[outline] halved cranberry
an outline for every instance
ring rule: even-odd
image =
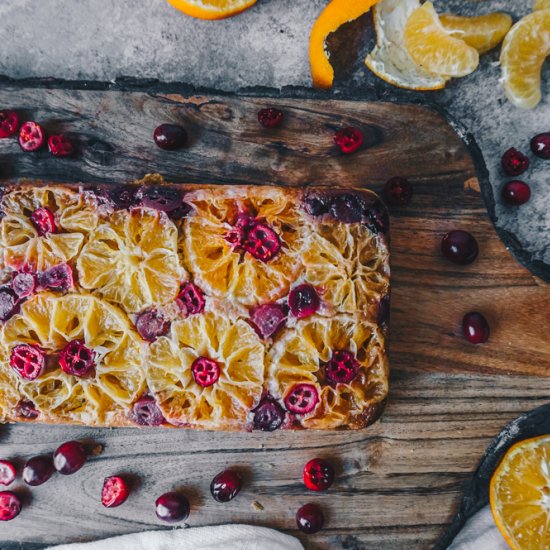
[[[182,206],[182,193],[177,189],[168,186],[156,185],[142,188],[137,192],[136,197],[144,207],[150,208],[165,212],[170,212]]]
[[[45,271],[38,274],[38,288],[45,290],[55,290],[64,291],[74,287],[74,278],[73,271],[70,265],[66,263],[59,264]]]
[[[140,336],[146,341],[153,342],[158,338],[165,335],[169,332],[171,324],[170,322],[163,313],[155,309],[151,309],[139,314],[135,323],[136,329]]]
[[[32,121],[28,121],[23,123],[19,131],[19,143],[24,152],[33,152],[41,148],[45,142],[45,133],[42,127],[37,123]]]
[[[62,134],[55,135],[51,135],[48,139],[48,148],[50,153],[54,156],[59,158],[63,158],[72,155],[74,151],[74,147],[72,141],[66,136]]]
[[[18,297],[12,289],[8,287],[0,287],[0,321],[6,321],[14,314],[17,307],[17,301]]]
[[[53,463],[53,459],[51,455],[43,455],[39,456],[36,456],[28,460],[25,465],[23,470],[22,477],[25,483],[31,486],[38,486],[48,481],[56,470]]]
[[[307,383],[301,383],[293,386],[292,388],[285,398],[285,405],[288,410],[296,414],[306,414],[314,410],[319,401],[318,391],[314,385]]]
[[[388,203],[394,206],[399,206],[408,204],[412,198],[413,194],[413,187],[407,179],[400,177],[392,177],[385,183],[384,194],[385,198]]]
[[[137,424],[143,426],[159,426],[165,422],[165,418],[156,401],[151,395],[145,395],[134,403],[131,415],[132,420]]]
[[[275,257],[281,248],[281,242],[276,232],[264,223],[257,223],[248,230],[242,246],[248,252],[255,258],[263,262],[267,262]]]
[[[323,491],[328,489],[333,483],[335,474],[334,469],[330,463],[325,460],[318,458],[310,460],[304,467],[303,474],[303,481],[307,488],[314,491]]]
[[[441,244],[441,250],[443,255],[449,260],[460,265],[466,265],[471,263],[477,258],[479,250],[477,240],[469,233],[462,230],[454,230],[447,233],[443,238]]]
[[[261,125],[265,128],[269,129],[277,127],[281,124],[284,118],[284,113],[280,110],[276,108],[262,108],[258,113],[258,120]]]
[[[503,168],[506,174],[513,176],[517,176],[526,171],[529,166],[529,161],[528,157],[523,154],[515,148],[511,148],[506,151],[502,157],[501,162]]]
[[[223,503],[231,501],[240,492],[241,486],[241,478],[239,474],[232,470],[225,470],[215,476],[210,485],[210,491],[214,499],[218,502]]]
[[[37,283],[37,279],[36,274],[29,272],[21,271],[12,274],[11,287],[12,289],[20,299],[26,297],[31,296],[34,292],[36,288]]]
[[[531,193],[529,185],[522,181],[515,180],[508,182],[502,187],[501,194],[502,199],[508,204],[518,206],[526,203],[530,199]]]
[[[363,200],[356,195],[347,193],[334,196],[331,201],[330,210],[331,214],[338,220],[345,223],[356,223],[361,221],[364,217],[365,205]]]
[[[14,493],[10,491],[2,491],[0,494],[0,521],[9,521],[13,519],[18,516],[20,512],[22,507],[21,502],[18,496]]]
[[[104,507],[111,508],[119,506],[127,500],[129,493],[128,487],[124,479],[119,476],[111,476],[104,479],[101,498],[102,504]]]
[[[363,143],[363,133],[356,128],[351,127],[347,127],[336,132],[333,139],[340,149],[342,153],[347,154],[353,153],[359,149]]]
[[[365,207],[364,214],[366,218],[365,224],[374,234],[380,233],[384,234],[388,232],[389,228],[389,214],[387,209],[382,202],[383,201],[373,198],[369,198],[369,200],[365,202]]]
[[[64,475],[70,475],[78,471],[85,464],[87,457],[85,447],[79,441],[70,441],[64,443],[57,448],[53,455],[54,468],[60,473]]]
[[[2,110],[0,113],[0,139],[9,137],[16,133],[19,127],[19,118],[17,113],[11,110]]]
[[[21,399],[17,404],[15,408],[15,412],[17,416],[27,419],[32,420],[36,419],[40,413],[36,408],[33,402],[27,399]]]
[[[490,327],[485,317],[480,312],[468,312],[463,319],[463,335],[470,343],[476,344],[485,343],[489,339],[490,333]]]
[[[281,406],[271,397],[265,397],[253,411],[254,415],[253,420],[254,429],[270,432],[280,428],[284,421],[285,417],[285,412]]]
[[[31,216],[31,220],[36,230],[40,236],[43,236],[57,231],[54,214],[47,208],[43,207],[37,209],[32,212]]]
[[[44,352],[37,345],[25,344],[19,344],[12,348],[10,354],[10,366],[23,378],[29,380],[34,380],[40,376],[44,369],[46,364]]]
[[[296,514],[296,523],[299,530],[307,534],[314,534],[321,530],[324,524],[324,516],[320,508],[319,508],[314,504],[309,503],[301,507]]]
[[[88,375],[95,365],[95,360],[96,352],[86,346],[82,340],[73,340],[67,344],[65,348],[61,352],[59,356],[59,363],[60,367],[65,373],[76,376],[81,377]]]
[[[309,214],[315,217],[323,215],[328,213],[331,203],[328,197],[319,195],[311,195],[304,198],[305,211]]]
[[[108,191],[108,195],[110,200],[113,204],[116,209],[127,209],[135,205],[138,201],[136,195],[139,187],[130,185],[124,186],[118,186]]]
[[[191,369],[194,380],[202,387],[208,387],[216,383],[220,376],[220,365],[215,361],[205,357],[199,357],[191,364]]]
[[[15,480],[16,476],[16,470],[14,465],[12,462],[5,460],[0,460],[0,485],[7,486],[11,484]]]
[[[178,297],[177,295],[176,301],[183,312],[187,315],[199,314],[204,310],[205,304],[204,296],[199,287],[192,283],[184,283],[181,288]]]
[[[171,522],[175,522],[182,521],[188,518],[190,511],[190,507],[188,499],[184,495],[174,492],[169,492],[160,496],[155,503],[157,517],[162,521]]]
[[[360,365],[354,354],[348,351],[340,350],[334,351],[330,360],[325,364],[324,369],[326,378],[333,384],[344,383],[348,383],[354,380],[358,373]]]
[[[182,148],[187,142],[188,137],[187,132],[182,126],[173,124],[166,123],[160,125],[154,130],[153,137],[156,144],[159,148],[166,150],[174,150]]]
[[[251,310],[250,317],[256,331],[262,339],[266,339],[272,336],[278,329],[284,325],[287,317],[286,308],[281,304],[264,304],[256,307]]]
[[[546,160],[550,159],[550,132],[544,132],[546,133],[541,133],[533,137],[530,142],[530,146],[533,153],[537,156],[541,158]]]
[[[288,301],[291,313],[296,317],[300,319],[313,315],[320,308],[320,298],[315,288],[308,284],[303,284],[296,287],[290,291]]]

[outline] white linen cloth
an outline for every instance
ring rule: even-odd
[[[236,524],[217,526],[140,532],[87,543],[76,543],[50,547],[46,550],[304,550],[302,544],[295,538],[268,528]]]
[[[467,521],[463,528],[448,548],[448,550],[509,550],[510,548],[500,533],[494,521],[492,513],[489,505],[487,505]]]

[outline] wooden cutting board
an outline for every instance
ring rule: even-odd
[[[296,534],[294,513],[304,502],[318,502],[327,513],[327,527],[315,536],[300,537],[308,549],[393,549],[432,548],[457,510],[464,482],[469,478],[489,441],[512,418],[545,402],[550,394],[549,287],[516,262],[499,239],[489,219],[482,196],[493,200],[481,157],[470,136],[460,137],[439,110],[415,104],[322,100],[300,92],[301,99],[182,93],[177,85],[140,90],[92,89],[77,85],[54,86],[1,85],[0,103],[44,124],[49,132],[63,131],[76,137],[80,150],[74,159],[53,159],[46,150],[33,154],[22,154],[15,140],[0,140],[0,173],[4,179],[28,177],[60,181],[121,182],[159,171],[168,181],[347,186],[365,186],[379,191],[390,176],[409,177],[416,193],[410,206],[392,210],[392,299],[390,355],[392,372],[389,404],[380,422],[362,432],[210,434],[172,430],[99,430],[67,427],[11,426],[0,429],[1,455],[21,461],[34,454],[52,451],[62,441],[73,438],[103,443],[104,452],[73,477],[56,478],[26,494],[31,502],[17,519],[2,526],[0,548],[11,548],[8,541],[24,541],[38,544],[93,539],[139,530],[165,527],[155,520],[153,505],[156,496],[175,487],[185,488],[192,500],[191,526],[238,522],[271,526]],[[478,261],[462,268],[443,260],[439,251],[440,239],[448,230],[461,228],[475,234],[481,248]],[[328,494],[308,494],[300,481],[303,464],[315,455],[331,459],[338,467],[338,480]],[[207,486],[215,473],[231,465],[243,471],[246,489],[231,504],[221,505],[210,499]],[[134,478],[136,489],[125,506],[107,511],[98,502],[103,477],[123,472]],[[190,147],[177,152],[160,151],[152,142],[152,130],[162,122],[178,122],[190,130]],[[461,337],[460,322],[464,312],[474,309],[484,312],[491,323],[491,340],[487,345],[471,346]],[[364,130],[367,146],[354,156],[341,156],[331,140],[335,130],[352,125]],[[285,110],[286,120],[282,128],[265,132],[255,118],[259,108],[273,105]]]

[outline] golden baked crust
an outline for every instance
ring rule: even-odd
[[[132,426],[155,425],[221,430],[326,429],[361,429],[379,418],[388,394],[388,364],[386,350],[389,296],[388,211],[372,191],[354,189],[340,190],[318,187],[291,189],[277,187],[167,184],[154,174],[129,186],[90,186],[26,182],[0,187],[0,421],[82,424],[92,426]]]

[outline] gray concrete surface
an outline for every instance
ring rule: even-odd
[[[0,74],[21,78],[33,76],[55,76],[60,78],[111,80],[122,75],[159,78],[164,81],[176,81],[228,90],[257,85],[280,87],[291,85],[309,86],[308,39],[310,27],[327,0],[260,0],[252,9],[230,20],[211,22],[192,19],[178,12],[163,0],[0,0]],[[483,151],[495,190],[499,190],[505,179],[499,168],[500,154],[511,145],[527,152],[530,136],[550,129],[550,67],[544,70],[543,86],[548,93],[537,109],[527,112],[516,109],[507,102],[499,82],[498,51],[484,56],[480,68],[467,78],[452,82],[444,92],[432,93],[431,98],[446,108],[474,134]],[[519,208],[497,206],[498,225],[514,233],[525,248],[532,252],[534,258],[550,263],[550,163],[537,160],[525,178],[532,185],[532,201]],[[361,62],[372,43],[367,31],[368,17],[354,26],[360,53],[355,62],[337,80],[338,85],[359,90],[371,87],[382,93],[393,94],[393,90],[368,72]],[[502,9],[517,18],[530,11],[531,0],[435,0],[435,8],[467,15]]]

